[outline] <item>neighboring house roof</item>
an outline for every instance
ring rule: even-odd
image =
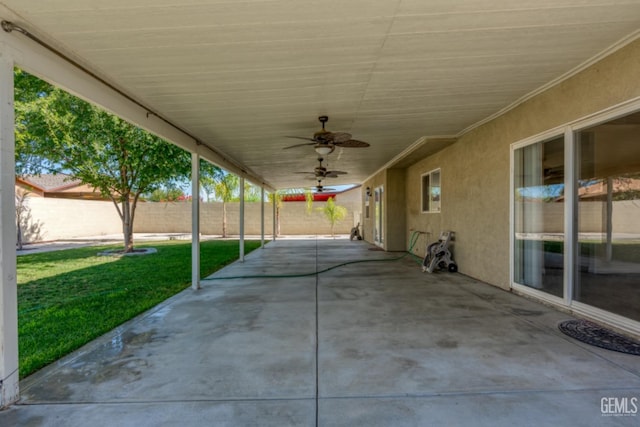
[[[302,193],[296,194],[288,194],[282,195],[282,202],[306,201],[306,194]],[[335,200],[338,193],[332,192],[324,192],[322,193],[313,193],[313,201],[326,201],[330,198],[334,198]]]
[[[327,201],[330,197],[337,201],[337,196],[341,194],[345,194],[357,189],[360,188],[360,184],[352,187],[345,189],[341,191],[317,192],[312,193],[313,195],[313,201]],[[306,201],[306,193],[295,193],[293,194],[286,194],[282,195],[282,202]]]
[[[82,183],[80,179],[74,179],[68,175],[64,174],[42,174],[40,175],[31,175],[16,177],[16,186],[23,188],[27,190],[34,195],[45,197],[98,200],[104,200],[99,191],[87,184]]]
[[[16,182],[20,181],[37,189],[43,191],[62,191],[66,189],[79,186],[82,182],[78,179],[74,179],[65,174],[43,174],[39,175],[29,175],[16,178]]]
[[[607,196],[607,179],[596,179],[586,185],[583,185],[578,188],[578,198],[582,200],[606,200]],[[636,178],[620,177],[612,179],[612,194],[616,194],[630,192],[640,192],[640,179]],[[563,194],[554,199],[557,202],[565,202],[565,195]],[[530,200],[538,199],[541,197],[531,197]]]
[[[601,198],[607,196],[607,181],[603,179],[582,187],[578,188],[578,194],[580,198]],[[612,179],[612,193],[614,194],[635,191],[640,191],[640,179],[621,177]]]

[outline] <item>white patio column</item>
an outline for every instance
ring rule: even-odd
[[[16,245],[15,202],[15,152],[14,129],[14,96],[13,61],[5,56],[5,52],[0,52],[0,243],[0,377],[0,409],[18,401],[19,395],[17,301],[16,260]]]
[[[277,192],[275,191],[274,190],[272,200],[273,198],[273,204],[272,208],[273,212],[272,231],[272,238],[274,242],[276,239],[277,226],[276,221],[276,212],[277,196]]]
[[[199,190],[200,168],[199,169],[200,158],[199,154],[194,152],[192,155],[192,234],[192,289],[196,290],[200,289],[200,207]]]
[[[245,182],[244,177],[240,177],[240,192],[239,199],[240,197],[239,228],[239,258],[240,262],[244,262],[244,221],[245,211],[244,188],[244,184]]]
[[[264,198],[265,194],[264,187],[261,187],[261,248],[264,249],[265,241],[265,212],[264,205],[265,203]]]

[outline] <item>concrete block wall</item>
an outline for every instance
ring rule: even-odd
[[[186,202],[178,203],[148,203],[140,204],[137,210],[134,228],[135,232],[160,233],[189,233],[191,229],[191,203]],[[306,213],[306,202],[285,202],[279,212],[280,222],[280,234],[287,235],[314,234],[330,234],[330,225],[323,213],[318,210],[325,206],[326,202],[314,202],[312,212]],[[212,235],[222,234],[223,208],[222,203],[218,202],[201,203],[201,233]],[[261,231],[261,208],[260,203],[245,203],[245,234],[252,235],[259,235]],[[334,233],[339,234],[349,233],[354,224],[354,215],[359,218],[360,203],[338,200],[336,204],[346,207],[348,212],[346,218],[335,225]],[[227,218],[227,235],[239,235],[239,202],[231,202],[226,204]],[[265,202],[265,235],[271,235],[273,228],[273,206]]]
[[[28,197],[26,203],[28,208],[23,227],[23,242],[32,242],[114,234],[122,233],[122,225],[114,205],[109,201],[93,201],[32,197]],[[137,205],[134,222],[134,233],[191,233],[191,202],[162,203],[144,202]],[[319,209],[325,206],[326,202],[314,202],[312,213],[306,213],[306,202],[285,202],[280,210],[280,233],[284,235],[319,234],[330,234],[330,223]],[[346,218],[335,226],[334,234],[347,234],[360,219],[361,204],[360,188],[339,194],[336,198],[337,204],[346,208],[348,212]],[[222,203],[213,203],[201,203],[201,233],[209,235],[222,235]],[[249,203],[245,203],[245,235],[261,235],[261,203]],[[239,235],[239,202],[227,203],[227,234],[232,235]],[[271,236],[273,228],[273,209],[271,204],[265,202],[265,236]]]
[[[122,232],[122,223],[113,203],[109,201],[93,201],[31,197],[27,197],[25,204],[27,209],[22,226],[23,232],[23,242],[45,241],[90,236],[113,234]]]

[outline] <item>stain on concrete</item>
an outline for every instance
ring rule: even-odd
[[[370,353],[363,351],[359,349],[351,348],[347,348],[342,351],[342,356],[349,359],[355,359],[359,360],[367,358],[371,358],[372,356]]]
[[[482,312],[486,312],[488,308],[470,304],[461,304],[453,303],[448,305],[449,308],[454,309],[458,309],[466,311]]]
[[[530,310],[519,308],[511,308],[509,311],[513,314],[520,316],[540,316],[544,314],[542,311],[534,310]]]
[[[448,338],[444,338],[437,341],[436,344],[438,347],[446,349],[453,349],[458,347],[458,342],[455,340]]]
[[[50,425],[50,420],[45,424],[45,417],[36,415],[32,416],[27,415],[26,411],[21,411],[20,408],[13,407],[7,410],[2,411],[2,426],[8,426],[35,427],[39,427],[47,425]]]
[[[139,358],[134,358],[130,359],[119,360],[113,363],[106,364],[93,375],[90,382],[93,384],[99,384],[110,381],[117,380],[126,384],[138,381],[143,377],[143,370],[151,367],[147,360]]]
[[[339,287],[332,287],[330,288],[337,299],[342,300],[355,300],[369,296],[368,292],[360,288],[349,286],[343,286]]]
[[[405,371],[406,370],[410,370],[415,369],[420,367],[420,363],[413,359],[405,357],[395,357],[393,358],[394,362],[398,363],[401,370]]]

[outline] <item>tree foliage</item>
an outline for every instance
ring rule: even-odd
[[[230,173],[225,173],[221,176],[219,176],[214,185],[214,193],[217,199],[221,201],[223,209],[222,218],[223,223],[222,226],[222,237],[227,237],[227,203],[233,201],[238,191],[239,185],[239,177]]]
[[[208,162],[208,161],[202,159],[200,162],[200,186],[206,197],[206,201],[209,202],[213,200],[216,194],[215,189],[216,183],[221,179],[222,179],[225,173],[221,168]]]
[[[297,194],[301,191],[299,189],[291,188],[289,189],[281,189],[274,192],[271,192],[267,194],[268,201],[271,205],[275,204],[275,213],[276,231],[276,235],[281,235],[280,222],[280,211],[284,205],[283,200],[283,196],[291,194]]]
[[[179,182],[190,174],[190,156],[184,150],[70,94],[20,70],[15,71],[16,137],[16,173],[64,172],[96,188],[104,197],[112,200],[122,221],[125,251],[133,251],[133,226],[137,202],[143,193],[151,193],[163,183]]]
[[[248,202],[261,202],[261,192],[260,187],[253,185],[249,182],[245,180],[244,187],[244,200]]]
[[[331,227],[331,236],[334,236],[334,225],[339,222],[345,218],[347,214],[347,210],[345,207],[341,206],[335,204],[333,197],[330,197],[327,201],[324,207],[320,208],[323,212],[330,223]]]
[[[177,187],[167,187],[165,188],[158,188],[152,191],[148,197],[145,197],[146,200],[153,202],[169,202],[186,201],[191,199],[188,197],[184,194],[183,190]]]

